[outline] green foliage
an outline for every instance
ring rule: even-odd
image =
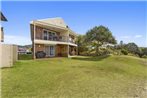
[[[147,54],[147,48],[140,48],[138,54],[138,56],[142,58],[146,58]]]
[[[142,48],[141,50],[143,54],[143,55],[147,55],[147,48]]]
[[[124,49],[122,49],[121,52],[122,54],[127,55],[128,55],[128,51]]]
[[[81,55],[84,51],[88,51],[88,48],[86,43],[85,42],[85,36],[83,35],[79,35],[77,38],[76,42],[78,46],[78,55]]]
[[[134,43],[128,43],[126,46],[127,51],[134,54],[138,54],[140,52],[138,46]]]
[[[116,42],[116,41],[110,30],[108,28],[101,25],[102,26],[96,26],[88,31],[86,34],[85,40],[87,43],[91,43],[91,44],[94,48],[95,46],[96,54],[100,54],[97,52],[99,52],[99,48],[102,44],[108,42],[106,43],[110,43],[115,44]]]
[[[111,32],[108,28],[101,25],[102,26],[96,26],[90,30],[86,33],[86,41],[89,42],[96,41],[98,45],[99,43],[100,45],[104,43],[105,42],[111,43],[115,44],[116,42],[116,41]]]
[[[147,55],[143,55],[142,58],[147,58]]]

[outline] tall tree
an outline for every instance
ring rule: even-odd
[[[116,41],[110,30],[106,27],[101,25],[102,26],[96,26],[87,32],[86,35],[85,41],[89,43],[93,43],[94,46],[96,50],[96,54],[98,54],[99,50],[99,48],[102,44],[106,42],[109,43],[116,44]]]

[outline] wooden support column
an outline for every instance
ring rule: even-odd
[[[35,38],[36,31],[36,27],[35,23],[33,23],[34,27],[33,26],[34,31],[33,29],[33,36],[34,34],[33,39],[33,59],[36,59],[35,52],[35,41],[34,43],[36,36]]]
[[[78,46],[76,46],[76,55],[78,55]]]
[[[68,48],[67,50],[68,54],[67,53],[68,57],[70,56],[69,53],[69,29],[68,31],[68,39],[67,37],[68,45],[67,49]]]
[[[68,54],[67,52],[68,58],[70,56],[69,53],[69,44],[68,47],[66,48],[68,48],[67,50]]]

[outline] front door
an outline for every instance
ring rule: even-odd
[[[45,52],[47,57],[51,57],[55,56],[55,46],[46,46],[45,48]]]

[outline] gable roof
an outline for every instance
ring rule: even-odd
[[[55,17],[57,18],[52,18],[42,19],[36,20],[39,21],[50,24],[63,27],[66,28],[67,28],[67,25],[61,17]]]
[[[38,19],[30,22],[30,24],[33,24],[34,22],[38,22],[49,25],[61,27],[61,28],[71,31],[69,32],[75,35],[78,35],[73,31],[72,31],[61,17],[56,17],[54,18],[50,18],[42,19]]]

